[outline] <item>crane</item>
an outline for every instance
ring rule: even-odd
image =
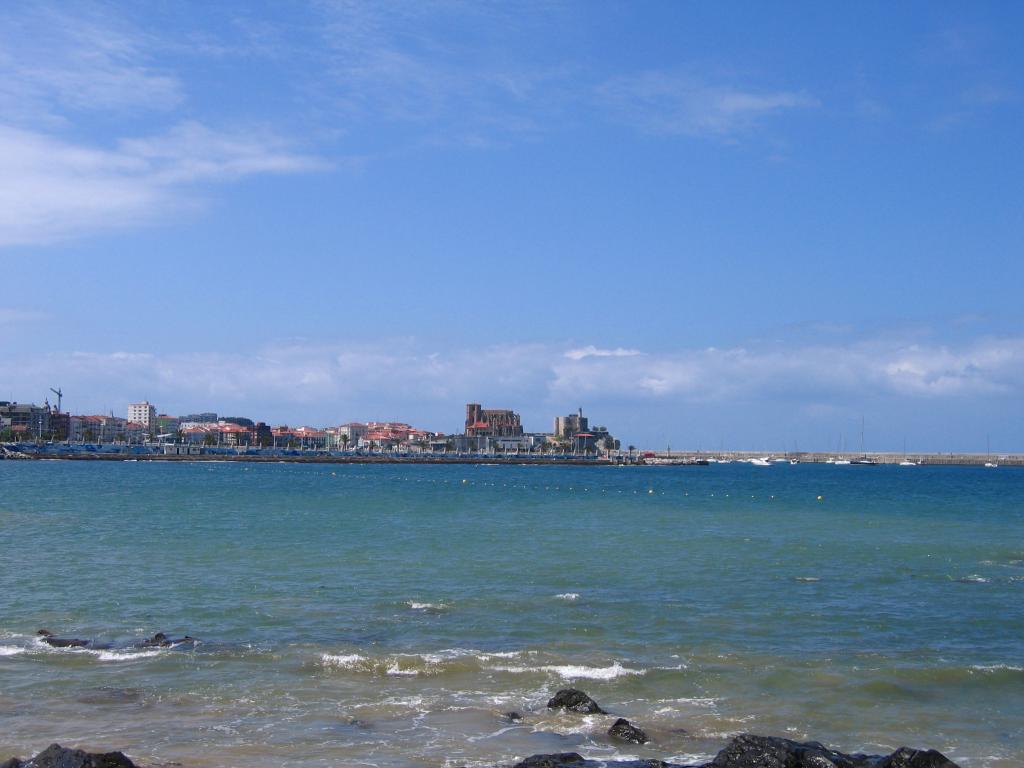
[[[58,398],[57,411],[59,414],[61,412],[62,388],[58,388],[56,389],[50,388],[50,391],[57,395]]]

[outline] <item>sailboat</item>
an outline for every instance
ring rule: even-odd
[[[849,463],[857,465],[877,465],[877,461],[867,456],[864,447],[864,418],[862,415],[861,436],[861,457],[852,459]]]
[[[987,468],[998,468],[998,463],[993,462],[991,459],[990,441],[990,437],[988,434],[986,437],[987,449],[986,453],[988,460],[984,465]]]
[[[906,438],[904,438],[904,442],[903,459],[899,464],[899,466],[917,466],[919,465],[915,462],[907,459]]]

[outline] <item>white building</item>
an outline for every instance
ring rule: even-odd
[[[156,408],[147,401],[137,403],[132,403],[128,405],[128,410],[127,421],[133,423],[142,425],[150,435],[156,434]]]
[[[117,442],[127,440],[130,432],[127,420],[116,417],[98,415],[90,416],[82,415],[78,416],[72,415],[69,421],[69,439],[74,442],[103,443]]]

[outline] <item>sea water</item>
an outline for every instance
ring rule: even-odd
[[[705,761],[740,731],[818,740],[845,751],[887,752],[901,745],[936,747],[966,768],[1024,766],[1024,470],[957,467],[835,466],[583,467],[0,461],[0,756],[33,754],[50,743],[128,752],[137,762],[209,766],[494,766],[537,752],[574,751],[599,760],[657,757],[684,763]],[[547,698],[570,685],[584,689],[614,716],[585,716],[546,710]],[[645,728],[653,741],[643,747],[613,744],[605,733],[616,715]],[[92,639],[108,649],[52,649],[33,637],[44,626],[60,636]],[[200,638],[198,644],[162,650],[131,647],[157,631]]]

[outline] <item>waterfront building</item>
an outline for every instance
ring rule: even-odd
[[[180,418],[165,414],[161,414],[156,416],[156,430],[157,434],[162,434],[173,435],[180,429]]]
[[[121,442],[127,439],[127,420],[109,415],[70,415],[69,420],[68,439],[73,442],[86,443],[106,443]]]
[[[54,441],[63,441],[69,439],[70,429],[70,415],[65,412],[58,411],[55,407],[51,407],[49,421],[49,433]]]
[[[571,438],[582,432],[588,432],[589,428],[589,423],[588,418],[583,415],[582,407],[577,414],[572,414],[565,416],[556,416],[554,422],[554,436],[558,438]]]
[[[49,436],[51,429],[50,421],[51,413],[49,407],[42,407],[31,404],[4,401],[0,401],[0,433],[10,434],[11,439],[39,439]]]
[[[143,401],[138,403],[129,403],[128,408],[127,421],[144,426],[148,434],[155,435],[157,426],[156,419],[157,416],[155,407],[147,401]]]
[[[354,447],[359,444],[360,439],[364,437],[370,428],[365,423],[353,422],[337,426],[337,434],[340,439],[345,436],[349,437],[347,441],[342,440],[342,443],[350,447]]]
[[[519,436],[523,434],[520,415],[511,410],[501,409],[483,409],[480,404],[472,403],[466,405],[466,418],[464,435],[468,437],[506,437]]]

